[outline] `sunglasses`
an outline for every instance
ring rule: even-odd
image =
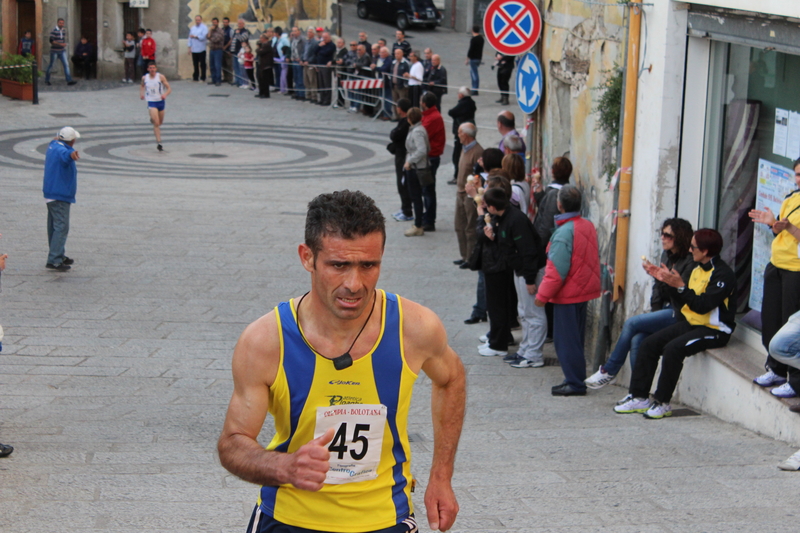
[[[689,247],[690,250],[698,250],[700,249],[696,246],[692,244],[690,244]]]
[[[667,232],[663,232],[662,230],[661,235],[661,237],[664,238],[670,239],[674,239],[674,234],[669,233]]]

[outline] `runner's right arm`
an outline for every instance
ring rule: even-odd
[[[266,450],[256,441],[269,409],[269,387],[273,383],[278,370],[280,351],[277,321],[274,310],[247,327],[241,336],[234,351],[232,366],[234,385],[234,390],[228,409],[222,432],[218,442],[218,451],[221,464],[232,473],[245,480],[260,485],[277,485],[289,483],[302,490],[316,491],[322,488],[329,466],[329,453],[327,446],[333,436],[332,428],[322,436],[306,444],[291,454]]]

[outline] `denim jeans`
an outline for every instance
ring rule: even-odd
[[[45,74],[45,82],[49,82],[52,68],[56,59],[60,60],[63,66],[66,79],[67,82],[71,82],[72,80],[68,63],[67,49],[60,51],[50,51],[49,62]]]
[[[429,164],[434,181],[430,185],[422,186],[422,193],[424,206],[423,225],[435,226],[437,206],[435,183],[436,173],[440,164],[440,156],[429,157]]]
[[[238,57],[233,56],[234,73],[235,77],[234,81],[235,85],[240,86],[247,86],[249,82],[248,81],[248,77],[245,71],[244,65],[239,62]]]
[[[211,79],[213,83],[218,84],[222,82],[222,64],[223,50],[219,49],[219,50],[209,50],[209,56]]]
[[[631,368],[634,367],[639,346],[646,337],[671,325],[677,321],[673,309],[669,308],[634,316],[626,320],[614,349],[607,362],[603,365],[603,369],[610,375],[615,375],[620,371],[630,351]]]
[[[292,64],[293,73],[293,77],[295,92],[295,96],[298,98],[305,98],[305,88],[303,76],[303,66],[298,64]]]
[[[65,254],[65,245],[69,230],[69,223],[70,203],[56,200],[46,204],[48,211],[47,228],[49,248],[49,253],[47,261],[48,264],[59,265],[63,262]]]
[[[476,302],[473,307],[471,318],[486,319],[487,315],[487,310],[486,293],[484,272],[478,270],[478,279],[476,293]]]
[[[481,59],[470,59],[469,62],[471,83],[473,92],[478,90],[480,78],[479,77],[479,67],[481,63]]]
[[[772,338],[769,345],[769,354],[777,361],[791,367],[800,369],[800,310],[792,315],[786,323]]]

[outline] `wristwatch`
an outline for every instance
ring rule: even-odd
[[[678,293],[683,293],[686,287],[687,286],[682,286],[676,289]]]

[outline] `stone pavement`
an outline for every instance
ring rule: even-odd
[[[163,154],[157,153],[137,87],[45,94],[39,107],[0,99],[0,251],[10,255],[2,280],[0,319],[6,333],[0,358],[0,441],[16,446],[14,454],[0,461],[0,529],[4,532],[243,532],[258,491],[220,468],[214,449],[231,391],[230,355],[242,328],[281,300],[307,291],[308,280],[296,257],[307,202],[317,193],[350,187],[370,193],[387,215],[398,208],[389,154],[384,151],[390,125],[277,97],[257,102],[248,91],[177,82],[168,101]],[[454,268],[453,190],[442,182],[452,169],[444,165],[440,174],[438,231],[417,239],[402,237],[406,225],[389,220],[386,253],[380,286],[427,305],[440,315],[468,371],[468,411],[454,481],[462,508],[454,532],[668,532],[797,531],[796,494],[800,476],[775,467],[795,449],[702,414],[656,421],[614,414],[610,408],[626,391],[612,386],[582,398],[552,398],[548,389],[562,380],[559,368],[512,369],[495,358],[478,357],[475,347],[485,327],[463,325],[474,299],[475,274]],[[42,154],[48,140],[65,123],[81,130],[78,202],[74,207],[67,253],[77,261],[71,273],[59,274],[44,269],[46,255],[45,210],[41,196]],[[421,483],[415,501],[424,524],[423,494],[433,445],[429,415],[430,381],[419,379],[411,413],[413,471]],[[440,30],[424,34],[443,41],[463,38]],[[478,138],[487,145],[497,141],[497,134],[484,130]],[[488,120],[500,108],[486,103],[483,117]],[[266,444],[271,427],[268,421],[261,438]],[[67,119],[53,114],[81,114]]]

